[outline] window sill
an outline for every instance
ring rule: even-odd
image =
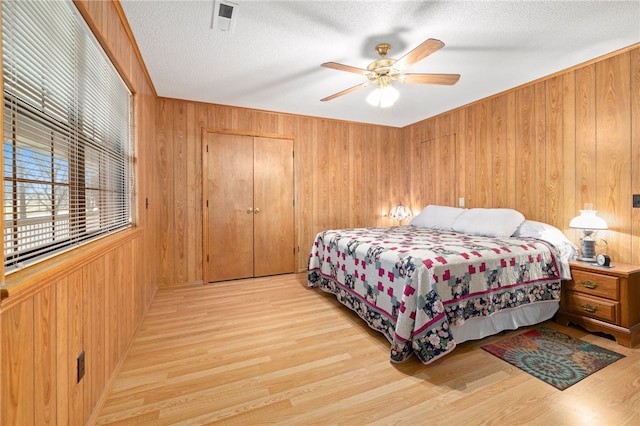
[[[29,297],[37,292],[43,287],[81,268],[115,248],[142,235],[142,228],[132,227],[61,254],[5,276],[3,282],[0,286],[0,300],[4,306],[8,299],[21,299]]]

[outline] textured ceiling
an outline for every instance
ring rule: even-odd
[[[407,125],[548,75],[640,41],[640,1],[255,1],[231,0],[238,4],[234,30],[225,32],[212,29],[213,1],[158,1],[120,0],[158,95],[166,97],[400,127]],[[455,86],[443,86],[394,83],[401,95],[394,106],[384,109],[372,107],[364,101],[372,86],[324,103],[320,99],[366,81],[363,76],[320,67],[321,63],[331,61],[363,68],[376,58],[375,45],[384,41],[393,45],[389,57],[397,59],[428,38],[442,39],[446,46],[409,69],[412,73],[460,73],[461,79]]]

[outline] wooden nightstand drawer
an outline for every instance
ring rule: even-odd
[[[617,323],[619,304],[620,303],[606,299],[591,297],[577,292],[567,291],[565,294],[565,305],[567,310],[581,315],[599,319],[612,323]]]
[[[567,286],[567,290],[603,297],[614,300],[619,300],[619,278],[614,276],[610,276],[583,271],[575,270],[572,273],[573,280],[563,283]]]

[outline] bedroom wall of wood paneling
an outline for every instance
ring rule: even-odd
[[[607,251],[615,262],[640,264],[640,209],[632,209],[632,193],[640,194],[640,47],[636,45],[566,71],[412,125],[402,129],[402,140],[411,147],[411,207],[416,211],[428,204],[458,205],[458,199],[464,197],[466,207],[505,207],[518,209],[529,219],[547,222],[560,228],[574,241],[578,241],[578,232],[568,227],[569,222],[586,203],[591,203],[608,225],[609,230],[599,232],[599,237],[608,241]],[[456,153],[454,166],[443,164],[442,153],[446,150]],[[443,182],[455,189],[453,196],[442,188]],[[435,170],[425,172],[425,167]]]
[[[134,94],[137,192],[135,206],[136,227],[57,257],[8,276],[1,287],[9,294],[0,304],[0,421],[1,425],[87,424],[92,412],[104,391],[156,291],[155,278],[157,245],[155,229],[159,220],[159,203],[155,193],[155,91],[129,37],[128,29],[121,19],[119,4],[101,1],[78,1],[77,6],[107,50]],[[76,358],[83,349],[85,353],[85,377],[76,382]],[[147,198],[150,208],[145,209]]]
[[[157,105],[156,124],[157,132],[160,202],[163,217],[158,234],[162,251],[158,274],[158,286],[168,286],[202,282],[202,163],[201,132],[203,128],[229,130],[255,135],[293,137],[295,154],[294,165],[296,200],[296,247],[299,251],[296,257],[296,270],[305,270],[310,248],[316,233],[323,229],[353,226],[388,225],[394,223],[386,216],[393,203],[404,201],[408,186],[403,160],[406,156],[405,147],[400,138],[401,129],[301,116],[164,98],[159,98]]]

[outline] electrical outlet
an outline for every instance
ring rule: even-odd
[[[633,208],[640,208],[640,194],[633,194],[633,200],[632,202]]]
[[[79,383],[80,381],[83,377],[85,373],[85,352],[83,351],[78,355],[77,360],[77,382]]]

